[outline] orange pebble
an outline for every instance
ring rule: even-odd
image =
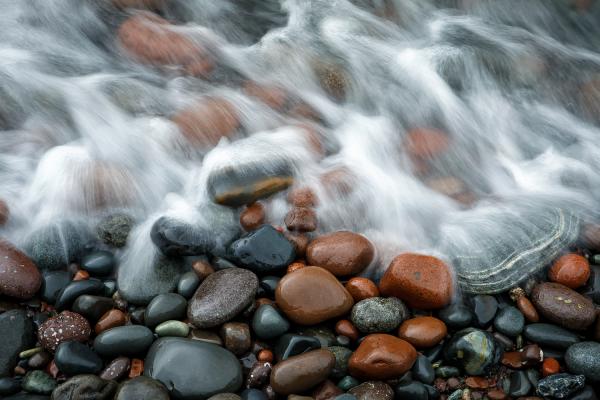
[[[129,374],[129,378],[134,378],[139,376],[143,373],[144,369],[144,364],[143,360],[135,358],[131,360],[131,365]]]
[[[205,262],[201,260],[197,260],[192,263],[192,268],[200,278],[200,279],[204,280],[207,276],[215,272],[212,266],[206,262]]]
[[[260,202],[256,202],[247,206],[245,210],[240,214],[240,223],[244,230],[249,231],[255,230],[265,223],[265,212],[264,207]]]
[[[352,296],[356,302],[369,298],[379,296],[379,291],[377,287],[374,282],[369,279],[360,277],[353,277],[346,283],[345,287]]]
[[[528,322],[535,323],[539,321],[539,316],[537,311],[534,306],[528,298],[524,296],[522,296],[517,299],[516,303],[518,308],[524,315]]]
[[[564,255],[557,259],[548,271],[548,276],[551,281],[559,283],[573,289],[579,288],[586,283],[590,276],[590,265],[586,258],[580,255],[573,253]]]
[[[97,335],[109,329],[116,327],[125,325],[127,322],[127,316],[121,311],[117,309],[112,309],[103,314],[96,324],[95,327],[95,332]]]
[[[558,373],[560,369],[560,365],[558,361],[556,359],[552,358],[547,358],[543,361],[542,368],[542,373],[543,377],[545,377]]]
[[[263,362],[273,362],[274,356],[271,350],[264,349],[260,351],[259,352],[257,356],[258,361]]]
[[[89,275],[90,276],[88,272],[83,270],[78,270],[74,276],[73,279],[73,281],[78,281],[85,280],[89,279]]]
[[[291,264],[290,264],[287,269],[287,273],[290,273],[302,268],[304,268],[306,265],[304,263],[300,262],[295,262]]]
[[[357,328],[348,320],[341,320],[336,323],[335,330],[338,335],[346,336],[347,337],[354,341],[358,340],[359,336],[359,332]]]

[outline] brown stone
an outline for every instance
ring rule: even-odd
[[[358,340],[360,334],[357,328],[348,320],[344,320],[337,321],[335,328],[336,333],[339,335],[345,336],[349,338],[353,341]]]
[[[286,360],[276,364],[271,373],[270,379],[270,383],[275,392],[279,394],[286,395],[303,392],[315,386],[325,380],[335,365],[335,357],[328,349],[319,349],[291,357]]]
[[[307,232],[311,232],[317,229],[317,219],[316,212],[312,208],[302,207],[294,207],[286,214],[284,222],[289,231]]]
[[[77,270],[77,271],[73,277],[73,281],[75,281],[88,280],[90,276],[88,272],[84,270]]]
[[[547,319],[568,329],[575,330],[584,330],[592,324],[596,318],[596,313],[593,302],[588,298],[561,284],[545,282],[537,285],[532,289],[531,299],[536,309]]]
[[[350,389],[348,392],[353,395],[359,400],[394,400],[394,393],[392,388],[387,384],[383,382],[379,381],[368,381],[361,384]]]
[[[412,368],[417,356],[415,348],[409,343],[392,335],[382,334],[372,334],[363,339],[359,346],[349,359],[348,367],[351,375],[362,380],[385,380],[397,378]]]
[[[270,376],[272,371],[272,364],[269,362],[255,362],[250,368],[247,375],[246,382],[246,388],[257,388],[264,387],[269,381]]]
[[[498,389],[494,389],[487,392],[487,397],[491,400],[503,400],[507,398],[507,396],[502,390]]]
[[[584,285],[590,277],[590,266],[588,260],[584,257],[574,253],[563,255],[556,260],[548,271],[548,276],[551,281],[564,285],[572,289],[578,288]]]
[[[410,343],[417,348],[426,348],[435,346],[443,340],[447,333],[447,328],[443,321],[433,317],[425,316],[410,319],[403,322],[399,327],[398,336]]]
[[[225,347],[234,354],[239,356],[243,355],[250,350],[252,344],[250,330],[249,326],[247,324],[239,322],[229,322],[222,325],[220,333]]]
[[[119,380],[127,375],[131,366],[131,360],[126,357],[118,357],[109,363],[99,375],[99,377],[105,380]]]
[[[295,262],[291,264],[287,267],[286,273],[288,273],[288,274],[293,272],[306,266],[304,263],[300,262]]]
[[[519,369],[524,367],[523,356],[522,358],[522,353],[517,351],[511,352],[504,352],[503,357],[502,355],[501,363],[506,366],[513,369]]]
[[[363,236],[352,232],[344,231],[339,231],[327,235],[319,236],[310,243],[307,249],[306,254],[308,264],[318,266],[326,269],[337,276],[345,276],[357,274],[364,270],[373,260],[375,251],[373,246],[369,240]]]
[[[355,186],[357,177],[347,168],[342,167],[340,168],[334,169],[323,174],[320,178],[321,183],[330,196],[346,196],[350,194]]]
[[[269,362],[269,363],[273,362],[274,356],[274,355],[272,351],[267,349],[262,349],[264,350],[260,350],[257,356],[258,361],[263,362]]]
[[[528,322],[533,323],[539,322],[539,316],[534,306],[528,298],[524,296],[522,296],[517,299],[516,303],[518,308],[523,314]]]
[[[10,214],[9,208],[7,204],[4,200],[0,199],[0,226],[4,226],[8,221]]]
[[[243,229],[247,231],[251,231],[256,229],[265,223],[265,214],[264,207],[261,202],[256,202],[249,205],[244,209],[240,215],[240,223]]]
[[[313,325],[348,313],[354,304],[352,297],[335,277],[328,271],[319,267],[310,266],[298,270],[284,276],[278,284],[275,295],[277,305],[286,315],[290,319],[296,323],[303,325]]]
[[[21,299],[28,299],[34,296],[40,288],[42,281],[41,275],[36,265],[22,252],[6,240],[0,240],[0,294]]]
[[[405,253],[396,257],[391,263],[380,282],[379,288],[382,295],[397,297],[404,301],[409,307],[426,310],[441,308],[450,303],[453,293],[453,283],[450,268],[441,259],[431,256],[413,253]]]
[[[91,329],[88,321],[82,315],[69,311],[63,311],[57,316],[49,319],[42,324],[38,330],[38,339],[42,347],[52,352],[54,352],[58,345],[64,342],[71,341],[86,342],[89,338],[91,333]]]
[[[476,389],[487,389],[490,385],[489,386],[489,381],[485,378],[481,377],[471,376],[472,377],[468,377],[465,379],[465,383],[469,388]]]
[[[557,374],[560,370],[560,365],[558,361],[554,358],[547,358],[543,360],[542,369],[542,376],[545,377],[555,374]]]
[[[296,257],[304,257],[310,240],[307,234],[294,232],[285,231],[283,234],[292,244],[294,246]]]
[[[125,325],[127,322],[127,316],[121,311],[117,309],[112,309],[103,314],[96,324],[94,330],[97,335],[109,329],[116,327]]]
[[[215,272],[212,266],[207,262],[201,260],[197,260],[192,263],[192,269],[194,270],[201,280],[203,280],[211,274]]]
[[[143,373],[144,369],[144,362],[143,360],[135,358],[131,360],[131,364],[128,377],[131,379],[141,375]]]
[[[316,400],[326,400],[333,399],[339,395],[343,394],[343,391],[338,387],[330,380],[326,380],[320,384],[313,390],[312,394],[312,398]]]
[[[375,297],[379,297],[379,290],[376,285],[373,281],[367,278],[359,277],[354,277],[349,280],[345,285],[345,287],[352,296],[356,302],[369,298]]]
[[[288,194],[287,200],[291,204],[296,207],[314,207],[318,205],[318,199],[316,195],[313,190],[307,187],[298,187],[292,189]]]
[[[216,145],[222,137],[232,137],[240,126],[240,122],[235,107],[227,100],[220,98],[206,98],[181,111],[173,116],[172,119],[191,144],[200,147],[211,147]]]
[[[436,129],[428,128],[416,128],[409,131],[404,141],[405,147],[411,157],[423,159],[434,158],[444,153],[450,147],[450,140],[448,136],[445,132]]]

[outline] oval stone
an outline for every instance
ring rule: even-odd
[[[63,342],[57,348],[54,360],[59,370],[66,375],[72,376],[82,374],[97,374],[103,367],[102,361],[98,355],[90,348],[86,344],[70,341],[72,342]]]
[[[394,297],[388,298],[374,297],[360,301],[353,306],[351,316],[351,321],[358,330],[365,333],[388,332],[398,327],[409,315],[409,311],[402,301]]]
[[[276,364],[271,373],[270,384],[275,392],[282,395],[286,395],[303,392],[315,386],[325,380],[332,370],[335,364],[335,357],[328,349],[319,349],[295,356],[289,358]]]
[[[438,344],[443,340],[447,333],[447,328],[443,321],[433,317],[424,316],[410,319],[403,322],[400,327],[398,332],[398,336],[410,343],[417,348],[425,348],[432,347]]]
[[[565,361],[570,372],[575,374],[584,375],[588,380],[596,382],[600,381],[600,343],[588,341],[574,344],[569,347],[565,355]]]
[[[523,333],[526,339],[541,346],[548,346],[555,349],[566,349],[570,346],[580,341],[578,335],[565,329],[555,325],[543,323],[536,323],[525,326]]]
[[[38,339],[42,347],[53,352],[59,344],[69,341],[86,342],[91,334],[91,328],[88,321],[82,315],[68,311],[64,311],[57,316],[49,319],[42,324],[38,330]]]
[[[28,299],[34,296],[39,289],[42,283],[42,277],[37,267],[29,257],[5,240],[0,240],[0,294],[20,299]]]
[[[448,341],[444,347],[444,357],[447,361],[463,368],[466,373],[470,375],[483,375],[492,367],[497,364],[500,359],[503,350],[496,343],[492,335],[488,332],[472,328],[468,328],[458,332]]]
[[[416,350],[411,344],[406,341],[390,335],[384,334],[372,334],[365,338],[350,358],[348,366],[351,375],[362,380],[387,380],[399,377],[411,369],[416,360],[417,356]]]
[[[228,268],[211,274],[205,279],[189,302],[187,314],[191,322],[198,328],[210,328],[218,326],[232,319],[251,304],[258,289],[258,279],[256,275],[248,270],[237,268]]]
[[[294,322],[303,325],[312,325],[346,314],[352,307],[354,302],[352,297],[335,276],[323,268],[311,266],[300,269],[284,276],[279,283],[275,295],[276,303],[285,314]]]
[[[163,322],[170,320],[177,320],[182,318],[186,315],[187,301],[182,295],[174,293],[165,293],[157,296],[149,303],[144,312],[144,324],[152,329]]]
[[[368,239],[361,235],[356,233],[345,231],[341,231],[317,237],[309,244],[306,251],[306,257],[309,265],[319,266],[326,269],[337,276],[355,275],[363,271],[373,260],[375,251],[374,247]]]
[[[548,276],[551,281],[562,284],[570,288],[575,289],[584,285],[589,278],[591,273],[589,262],[586,258],[573,252],[572,254],[566,254],[557,259],[548,271]]]
[[[531,296],[531,300],[538,311],[541,314],[548,320],[572,330],[583,330],[590,326],[595,320],[596,316],[595,308],[593,302],[589,299],[569,288],[560,284],[547,282],[536,285],[533,290]]]
[[[129,356],[144,354],[151,345],[154,339],[152,331],[145,326],[137,325],[129,325],[116,327],[103,332],[94,339],[94,348],[98,354],[104,357]]]

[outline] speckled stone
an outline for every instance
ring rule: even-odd
[[[532,291],[531,300],[540,314],[550,321],[571,330],[584,330],[590,326],[596,319],[596,311],[593,303],[590,299],[567,287],[560,284],[547,282],[536,285]]]
[[[554,374],[539,381],[537,385],[537,394],[546,398],[550,398],[565,399],[585,386],[585,377],[582,375],[572,375],[564,373]]]
[[[588,380],[596,382],[600,381],[600,343],[596,342],[587,341],[574,344],[568,348],[564,358],[569,371],[575,374],[584,375]]]
[[[89,338],[91,333],[91,328],[88,321],[82,315],[68,311],[64,311],[57,316],[49,319],[40,326],[38,332],[38,339],[42,347],[52,352],[56,349],[59,344],[68,341],[86,342]]]
[[[49,394],[53,391],[57,384],[55,380],[51,376],[44,372],[39,370],[33,370],[35,371],[28,372],[23,380],[22,385],[22,389],[30,393],[39,394]]]
[[[0,240],[0,295],[4,295],[21,299],[28,299],[34,296],[39,289],[42,283],[42,278],[40,272],[37,267],[27,255],[5,240]]]
[[[393,400],[394,396],[394,393],[391,387],[387,384],[383,382],[379,381],[368,381],[361,384],[349,390],[349,393],[355,395],[358,400]]]
[[[393,297],[389,298],[374,297],[360,301],[353,306],[351,314],[351,321],[358,330],[365,333],[388,332],[398,327],[402,322],[408,318],[409,314],[409,310],[401,300]]]

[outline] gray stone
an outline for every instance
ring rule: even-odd
[[[89,375],[78,375],[71,378],[64,383],[55,388],[52,394],[52,400],[73,400],[77,399],[94,400],[112,400],[118,384],[113,381],[108,381],[100,378],[95,375],[87,374]]]
[[[122,383],[119,388],[114,400],[136,400],[140,399],[155,400],[170,400],[169,394],[165,386],[160,382],[146,376],[140,376]]]
[[[549,398],[565,399],[585,386],[585,377],[582,375],[572,375],[564,373],[551,375],[539,381],[537,385],[537,393],[544,398]]]
[[[516,308],[512,306],[506,306],[499,311],[496,316],[494,320],[494,326],[497,331],[504,334],[508,336],[514,337],[518,335],[522,332],[525,323],[525,319],[522,313]]]
[[[127,241],[127,238],[134,224],[133,218],[125,214],[114,214],[103,218],[96,227],[97,234],[101,241],[118,248],[125,246]]]
[[[388,298],[374,297],[362,300],[353,306],[351,314],[351,320],[358,330],[365,333],[388,332],[398,327],[403,321],[407,319],[409,315],[409,311],[402,301],[394,297]]]
[[[53,391],[57,384],[55,380],[51,376],[44,372],[40,370],[34,370],[26,374],[22,382],[22,389],[30,393],[41,394],[49,394]]]
[[[254,314],[252,322],[252,326],[253,330],[258,337],[262,339],[271,339],[279,336],[285,333],[290,328],[290,323],[272,306],[268,304],[262,304]]]
[[[186,314],[187,300],[179,294],[173,293],[168,293],[164,294],[161,294],[153,298],[146,308],[144,314],[144,324],[152,329],[163,322],[170,320],[178,320],[184,318]]]
[[[600,343],[588,341],[574,344],[568,348],[565,357],[566,364],[570,372],[579,375],[584,375],[588,380],[596,382],[600,381]]]

